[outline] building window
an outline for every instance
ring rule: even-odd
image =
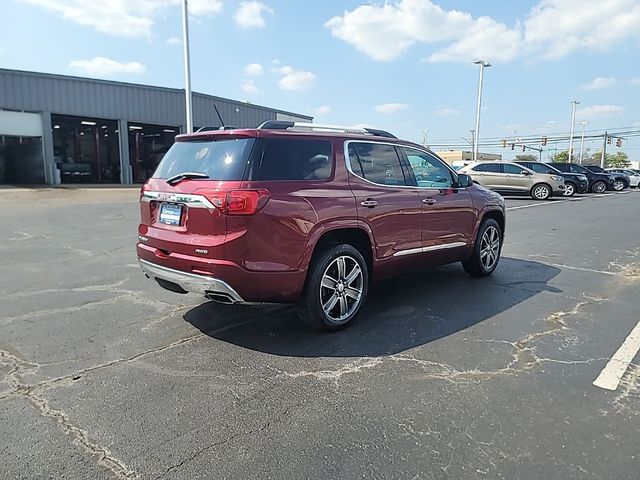
[[[120,169],[119,136],[117,121],[93,118],[58,115],[51,115],[55,162],[60,174],[61,183],[121,183]]]
[[[128,123],[130,163],[133,175],[133,183],[143,183],[151,176],[169,148],[173,145],[175,136],[180,133],[180,127],[155,125],[139,123]]]

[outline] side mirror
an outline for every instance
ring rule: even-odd
[[[520,173],[527,176],[532,175],[532,173],[526,170],[522,170]]]
[[[458,174],[457,178],[456,187],[459,188],[464,188],[469,187],[473,185],[473,182],[471,176],[466,174]]]

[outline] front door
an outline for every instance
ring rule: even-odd
[[[530,190],[531,175],[521,173],[526,170],[521,166],[513,165],[515,164],[504,163],[502,165],[504,186],[505,190],[526,193]]]
[[[405,156],[406,162],[417,185],[422,204],[423,218],[422,238],[423,252],[431,253],[430,257],[443,259],[443,263],[449,258],[455,258],[459,255],[460,249],[466,247],[472,243],[472,234],[474,222],[474,210],[471,195],[463,188],[454,188],[454,174],[441,160],[429,153],[410,147],[401,147],[401,151]]]

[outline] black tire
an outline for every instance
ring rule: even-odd
[[[341,244],[326,249],[315,258],[308,271],[307,278],[301,300],[296,305],[298,314],[302,322],[313,328],[326,331],[336,331],[344,328],[353,322],[365,301],[368,292],[369,276],[367,264],[361,253],[350,244]],[[354,266],[358,264],[361,274],[361,282],[358,286],[361,290],[358,301],[347,295],[348,284],[344,282],[342,294],[336,293],[337,298],[342,296],[348,307],[353,309],[346,317],[336,320],[326,313],[323,307],[323,291],[325,295],[332,291],[327,287],[321,287],[321,283],[325,274],[334,267],[341,257],[352,259],[346,261]],[[333,306],[341,310],[342,306],[342,300]],[[334,295],[329,295],[325,298],[331,299]],[[339,282],[343,282],[343,279],[338,278]],[[351,299],[351,306],[348,305]],[[336,292],[338,291],[336,283]]]
[[[571,182],[565,182],[565,187],[564,196],[569,197],[571,197],[575,195],[577,191],[577,186],[575,183]]]
[[[551,198],[553,192],[549,185],[542,183],[540,183],[535,185],[531,188],[530,195],[533,199],[538,200],[547,200]]]
[[[503,233],[497,221],[493,219],[484,220],[479,229],[472,254],[468,259],[462,261],[462,265],[466,273],[473,277],[484,277],[492,274],[499,262],[503,239]],[[498,246],[495,261],[488,268],[482,260],[483,240],[486,232],[493,227],[498,234]]]
[[[591,192],[594,193],[603,193],[606,191],[607,187],[605,182],[600,180],[596,180],[591,186]]]

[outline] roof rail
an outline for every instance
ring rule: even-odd
[[[307,130],[325,132],[332,132],[369,135],[379,136],[389,138],[397,138],[396,136],[384,130],[370,128],[342,126],[288,121],[269,120],[261,124],[257,129],[276,129],[281,130],[292,129]]]
[[[195,133],[201,132],[212,131],[218,131],[235,130],[239,128],[240,127],[230,126],[232,125],[228,125],[224,126],[217,127],[209,126],[205,126],[198,129]]]

